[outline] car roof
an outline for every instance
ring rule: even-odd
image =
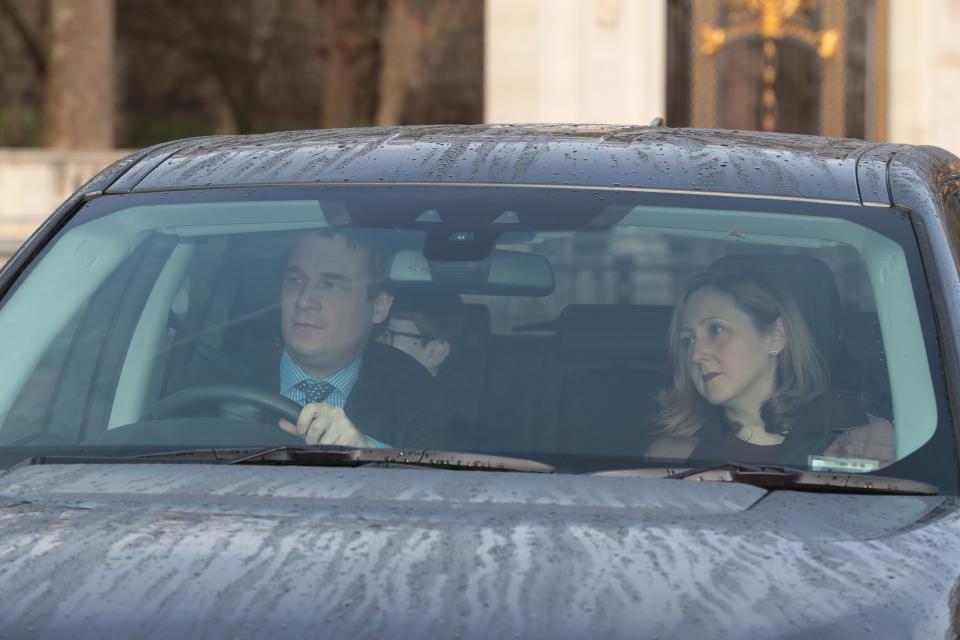
[[[600,125],[455,125],[447,126],[409,126],[282,132],[241,136],[213,136],[179,140],[147,149],[127,159],[121,173],[105,191],[111,193],[212,187],[332,183],[446,183],[613,187],[720,193],[891,204],[885,174],[888,161],[903,145],[869,143],[861,140],[763,132]]]

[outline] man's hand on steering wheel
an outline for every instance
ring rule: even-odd
[[[371,448],[375,446],[371,439],[361,434],[347,416],[342,408],[325,403],[309,403],[303,407],[295,424],[286,419],[282,418],[278,422],[280,428],[288,433],[299,436],[304,438],[306,444],[324,444]]]

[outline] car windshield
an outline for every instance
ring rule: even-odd
[[[573,472],[721,463],[776,464],[812,471],[879,474],[925,481],[955,493],[956,462],[937,333],[916,240],[908,217],[893,209],[839,203],[571,187],[424,185],[345,185],[173,191],[100,196],[86,203],[29,264],[5,295],[0,312],[0,345],[8,363],[0,382],[0,461],[5,468],[31,454],[134,454],[183,449],[303,444],[305,437],[281,429],[277,421],[310,401],[340,406],[372,446],[466,451],[530,458]]]

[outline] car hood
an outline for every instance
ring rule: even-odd
[[[0,478],[0,635],[91,637],[317,637],[658,637],[802,637],[811,636],[943,637],[951,629],[952,593],[960,565],[960,509],[954,498],[770,492],[746,485],[670,480],[389,468],[322,468],[147,464],[22,466]]]

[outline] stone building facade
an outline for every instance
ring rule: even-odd
[[[940,146],[960,154],[960,38],[960,0],[486,0],[485,119],[489,122],[598,122],[618,124],[648,124],[656,117],[667,116],[667,124],[781,130]]]

